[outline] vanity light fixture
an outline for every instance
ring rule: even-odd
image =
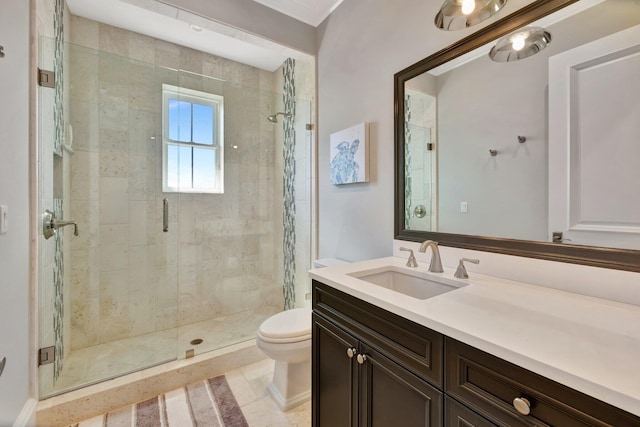
[[[543,28],[537,27],[526,27],[506,36],[499,40],[489,53],[489,57],[496,62],[511,62],[523,59],[536,54],[546,48],[552,39],[551,34]]]
[[[464,29],[473,26],[482,22],[494,15],[506,4],[507,0],[445,0],[435,18],[435,24],[437,28],[450,31]]]

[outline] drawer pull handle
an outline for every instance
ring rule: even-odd
[[[351,347],[346,350],[347,355],[350,359],[354,357],[356,354],[356,348]]]
[[[367,356],[364,354],[358,354],[357,356],[357,360],[358,364],[362,365],[363,364],[367,361]]]
[[[529,415],[530,411],[530,407],[531,405],[528,399],[527,399],[523,397],[518,397],[513,400],[513,405],[517,412],[523,415]]]

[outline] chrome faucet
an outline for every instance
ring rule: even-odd
[[[402,251],[406,251],[410,252],[406,265],[407,267],[414,268],[418,267],[418,265],[414,255],[413,250],[404,247],[400,247],[399,250]]]
[[[438,243],[431,240],[427,240],[422,243],[420,247],[419,252],[426,253],[427,248],[431,247],[432,251],[432,256],[430,264],[428,271],[438,273],[444,272],[442,265],[440,254],[439,255]]]
[[[59,220],[55,217],[55,213],[47,209],[42,216],[43,230],[43,234],[46,240],[55,235],[58,229],[70,225],[74,225],[74,235],[79,236],[77,223],[74,221],[67,221]]]
[[[469,262],[474,264],[478,264],[481,262],[477,259],[462,258],[459,260],[459,264],[457,269],[454,275],[455,278],[469,278],[467,271],[464,265],[464,262]]]

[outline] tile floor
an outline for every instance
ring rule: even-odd
[[[272,376],[274,365],[273,360],[265,359],[263,360],[225,373],[229,385],[250,427],[309,427],[311,423],[311,402],[309,401],[285,412],[280,410],[267,391],[267,385]],[[103,415],[101,415],[79,423],[79,427],[97,427],[102,426]]]
[[[280,311],[280,307],[265,306],[259,312],[248,310],[172,329],[111,342],[73,351],[67,356],[61,373],[52,390],[44,390],[44,395],[49,396],[56,395],[108,379],[123,375],[179,358],[184,358],[186,350],[193,348],[196,355],[254,338],[259,325],[267,318]],[[190,341],[197,338],[202,339],[202,344],[196,346],[190,345]]]

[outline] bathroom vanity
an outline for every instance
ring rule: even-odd
[[[392,257],[310,271],[313,278],[313,340],[312,349],[313,383],[312,390],[314,426],[542,426],[640,426],[640,379],[635,362],[640,351],[640,311],[638,307],[526,284],[478,275],[458,281],[453,290],[422,299],[412,297],[385,284],[375,284],[363,279],[363,272],[388,271],[452,283],[453,271],[447,269],[439,275],[426,272],[425,266],[414,269],[404,268],[404,259]]]

